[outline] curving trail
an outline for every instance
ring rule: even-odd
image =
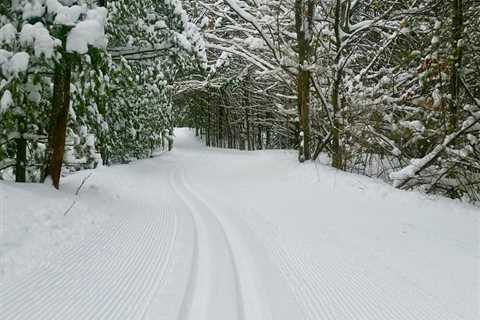
[[[292,193],[285,184],[283,196],[272,200],[262,194],[266,188],[255,190],[255,182],[250,171],[252,163],[259,163],[263,171],[269,172],[271,164],[248,153],[207,150],[186,130],[177,131],[178,144],[175,152],[129,165],[100,170],[88,184],[79,201],[90,205],[93,211],[108,211],[112,217],[84,237],[64,246],[26,274],[4,281],[0,293],[0,319],[144,319],[199,320],[290,320],[294,319],[329,320],[424,320],[473,320],[473,309],[469,302],[454,304],[426,284],[422,284],[414,274],[403,274],[393,267],[365,257],[371,254],[367,251],[354,252],[355,239],[346,245],[342,240],[328,236],[330,230],[325,227],[312,246],[295,219],[282,217],[282,206],[287,207]],[[272,208],[266,213],[265,203]],[[283,183],[281,179],[272,184]]]
[[[239,292],[239,286],[238,275],[230,244],[224,230],[218,221],[205,204],[198,200],[184,183],[182,172],[176,169],[173,187],[178,196],[184,201],[193,219],[195,227],[195,250],[193,262],[191,266],[189,286],[184,299],[183,306],[181,310],[180,319],[233,319],[243,319],[243,313],[242,298]]]

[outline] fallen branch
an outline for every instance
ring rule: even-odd
[[[77,200],[74,200],[68,209],[64,212],[64,216],[66,216],[73,208],[77,202]]]
[[[64,213],[64,217],[65,216],[71,211],[78,201],[78,197],[80,192],[82,188],[85,184],[88,179],[93,175],[93,172],[87,176],[84,178],[83,178],[81,183],[77,189],[75,193],[75,198],[72,203],[69,207]]]
[[[89,178],[94,174],[92,173],[91,173],[86,177],[84,178],[79,186],[76,191],[75,195],[78,196],[81,189]]]

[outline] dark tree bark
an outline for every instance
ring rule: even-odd
[[[270,149],[271,147],[271,130],[272,129],[268,128],[266,130],[266,149]]]
[[[66,134],[70,102],[71,68],[70,62],[68,56],[65,56],[62,63],[56,64],[54,78],[53,109],[52,125],[49,140],[49,167],[48,174],[51,176],[54,188],[59,189],[60,178],[64,155]]]
[[[450,90],[451,98],[449,106],[449,131],[450,133],[456,130],[458,125],[458,120],[459,98],[461,86],[460,74],[462,68],[464,51],[462,42],[464,30],[464,5],[463,0],[451,0],[452,30],[452,39],[451,39],[453,51],[450,67],[451,72],[450,77]]]
[[[174,133],[174,129],[172,128],[170,128],[168,132],[169,133],[168,140],[168,149],[169,153],[171,150],[172,152],[174,140],[173,137]]]
[[[206,138],[206,144],[207,146],[211,146],[211,117],[210,106],[208,106],[207,111],[207,117],[208,117],[207,121]]]
[[[27,142],[24,136],[26,129],[26,122],[25,115],[20,115],[20,113],[17,117],[17,129],[19,133],[19,137],[15,141],[15,178],[16,182],[22,183],[26,182],[26,174],[27,152]],[[13,85],[11,89],[12,90],[12,94],[14,97],[17,93],[17,86]]]
[[[299,149],[299,161],[311,160],[310,143],[310,71],[306,68],[310,61],[312,53],[311,42],[311,38],[313,34],[313,19],[315,8],[314,0],[295,0],[295,24],[297,37],[298,53],[298,60],[297,91],[299,122],[299,129],[303,136],[301,138],[303,142]]]
[[[257,147],[258,145],[257,149],[259,150],[263,150],[263,143],[262,128],[259,126],[257,129]]]
[[[340,51],[341,50],[341,36],[342,20],[341,16],[343,13],[342,7],[343,5],[341,0],[336,0],[335,9],[335,19],[334,24],[337,52],[335,62],[335,68],[334,81],[333,83],[331,100],[333,108],[333,117],[332,140],[332,164],[334,168],[343,169],[343,156],[342,147],[340,141],[341,124],[339,116],[341,110],[340,93],[340,87],[342,80],[342,71],[339,66],[341,57]]]
[[[16,182],[21,183],[27,182],[26,181],[26,173],[27,151],[27,142],[23,135],[20,138],[16,139],[16,161],[15,172]]]
[[[252,149],[251,141],[250,134],[251,136],[250,127],[250,120],[248,107],[246,107],[245,112],[245,118],[246,134],[247,150],[251,151]]]

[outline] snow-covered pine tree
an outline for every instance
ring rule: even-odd
[[[48,173],[58,188],[62,168],[74,169],[93,168],[101,162],[108,163],[149,156],[160,145],[170,143],[174,118],[172,111],[172,87],[179,77],[187,77],[193,69],[198,74],[206,65],[205,45],[200,31],[190,20],[180,1],[151,1],[140,3],[136,1],[94,1],[20,0],[1,7],[0,40],[2,47],[0,63],[2,80],[0,88],[2,103],[0,134],[0,173],[5,180],[16,176],[18,181],[39,181]],[[106,9],[97,6],[96,2],[101,5],[109,4],[108,18]],[[104,30],[106,21],[109,33],[105,37]],[[109,45],[107,54],[107,36]]]
[[[50,79],[44,75],[50,72],[59,42],[51,36],[47,26],[35,16],[43,13],[41,7],[35,7],[32,2],[28,6],[23,2],[13,1],[9,7],[5,6],[4,13],[1,19],[0,40],[2,47],[0,55],[1,77],[0,93],[2,104],[0,115],[0,150],[0,160],[3,164],[0,168],[1,175],[7,178],[13,176],[19,182],[30,180],[37,181],[41,178],[38,170],[41,166],[44,158],[43,154],[46,144],[48,116],[49,111]]]
[[[109,99],[105,117],[109,130],[107,135],[99,141],[104,160],[124,162],[150,155],[155,148],[164,143],[165,138],[173,134],[172,87],[178,78],[187,76],[191,73],[199,73],[206,65],[205,45],[199,29],[190,20],[180,1],[148,1],[140,3],[136,1],[123,0],[109,3],[109,49],[112,59],[109,67],[113,77],[110,77],[108,89]],[[170,133],[165,136],[165,131]]]

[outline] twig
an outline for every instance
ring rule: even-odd
[[[69,208],[64,212],[64,216],[65,216],[71,211],[78,201],[78,199],[77,199],[81,190],[81,189],[89,178],[94,174],[92,173],[91,173],[83,179],[81,183],[77,189],[75,193],[75,197],[76,197],[73,201]]]
[[[323,150],[330,141],[332,137],[332,132],[330,132],[327,137],[323,140],[319,140],[318,144],[313,157],[312,160],[316,161],[318,157]]]
[[[76,191],[75,195],[78,196],[80,191],[81,191],[81,189],[89,178],[94,174],[92,173],[91,173],[86,177],[84,178],[79,186]]]
[[[65,216],[70,212],[77,202],[77,200],[74,200],[68,209],[64,212],[64,216]]]

